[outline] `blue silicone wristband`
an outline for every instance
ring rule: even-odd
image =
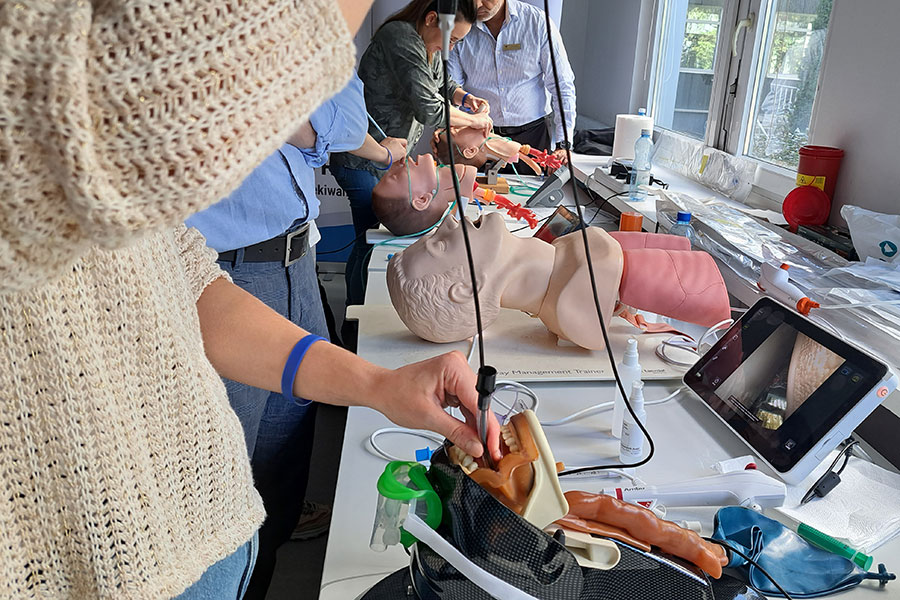
[[[393,164],[393,157],[391,152],[389,148],[385,147],[385,148],[388,152],[389,156],[389,162],[388,166],[383,168],[376,165],[374,169],[386,171],[390,169]]]
[[[312,401],[296,398],[293,394],[293,387],[297,372],[302,361],[312,344],[318,341],[327,341],[323,338],[313,334],[308,334],[300,340],[296,344],[291,351],[285,364],[281,380],[281,392],[286,401],[296,401],[302,405],[308,404]]]
[[[471,94],[467,92],[466,92],[462,98],[460,104],[461,108],[463,106],[465,106],[465,102],[466,98]]]

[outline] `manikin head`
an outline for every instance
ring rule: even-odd
[[[451,131],[455,151],[454,156],[455,162],[480,168],[488,161],[506,160],[508,162],[516,162],[522,145],[512,140],[494,135],[485,136],[481,129],[469,127],[459,128],[453,127]],[[437,130],[432,139],[432,150],[439,160],[445,163],[449,162],[449,153],[447,143],[447,136],[445,130]]]
[[[373,209],[377,218],[395,235],[408,235],[424,231],[438,222],[455,197],[450,167],[438,167],[430,154],[421,155],[415,160],[396,161],[374,188],[372,192]],[[475,168],[459,165],[456,172],[460,174],[460,193],[466,197],[470,196],[474,186]]]
[[[414,333],[424,339],[439,343],[461,340],[476,334],[473,294],[463,238],[460,234],[460,223],[450,214],[432,235],[425,237],[393,257],[388,265],[387,282],[392,302],[404,324]],[[517,255],[514,246],[520,240],[508,232],[502,217],[496,213],[489,213],[482,218],[479,226],[469,224],[469,235],[478,283],[483,325],[487,327],[499,314],[501,296],[514,270],[506,261]]]

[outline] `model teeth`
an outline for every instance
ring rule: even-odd
[[[466,474],[470,474],[478,469],[479,467],[474,458],[462,451],[459,447],[454,446],[450,448],[450,453],[452,461],[463,469]]]
[[[519,448],[518,442],[516,438],[515,432],[509,424],[501,425],[501,436],[504,441],[509,448],[511,452],[518,452]]]
[[[449,450],[449,455],[452,462],[461,467],[468,475],[479,469],[479,465],[473,457],[462,450],[457,446],[451,446]],[[505,424],[500,427],[500,433],[501,437],[511,453],[516,453],[520,451],[520,446],[517,439],[515,429],[509,424]]]

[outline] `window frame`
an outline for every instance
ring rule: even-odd
[[[731,32],[739,0],[723,0],[722,14],[719,27],[716,51],[713,66],[713,77],[709,108],[707,112],[707,123],[704,135],[699,141],[707,145],[712,145],[714,134],[719,128],[726,84],[724,75],[728,72],[731,60],[730,46]],[[650,65],[650,76],[646,88],[638,97],[645,97],[649,114],[653,114],[659,101],[661,85],[660,83],[661,71],[664,67],[658,59],[661,39],[664,44],[669,40],[661,37],[666,18],[663,7],[668,5],[667,0],[657,0],[654,4],[652,18],[652,37],[649,44],[648,53],[644,58]],[[664,128],[674,134],[683,136],[692,140],[698,140],[677,131]]]
[[[700,141],[706,145],[752,161],[758,165],[754,196],[779,207],[784,197],[795,185],[796,171],[756,157],[744,152],[751,130],[751,119],[755,115],[759,83],[758,74],[767,67],[763,63],[772,10],[777,10],[778,0],[725,0],[724,4],[716,54],[708,120],[705,136]],[[655,109],[657,79],[663,11],[662,7],[668,0],[654,0],[652,9],[651,36],[643,61],[648,65],[651,76],[638,96],[645,99],[651,115]],[[813,103],[808,137],[813,138],[819,99],[817,94]],[[829,20],[822,60],[823,66],[828,56],[828,43],[832,28]],[[750,27],[741,27],[735,44],[735,32],[741,20],[752,18]],[[692,137],[667,129],[670,133],[695,141]],[[825,68],[820,68],[819,75],[820,84]],[[737,47],[737,55],[732,54],[732,45]]]

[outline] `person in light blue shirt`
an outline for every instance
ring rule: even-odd
[[[566,122],[562,124],[550,57],[545,15],[543,11],[520,0],[479,0],[478,21],[450,53],[449,74],[459,85],[488,102],[495,133],[542,150],[554,150],[554,155],[565,161],[564,127],[569,140],[573,139],[576,110],[576,97],[573,73],[557,27],[551,21],[551,30],[562,94]]]
[[[187,224],[203,232],[210,246],[219,252],[219,263],[235,283],[310,333],[329,338],[315,267],[315,244],[317,236],[313,221],[319,213],[319,201],[315,194],[315,169],[327,163],[329,152],[354,151],[388,164],[392,151],[369,137],[361,81],[355,76],[342,91],[319,107],[289,141],[260,164],[230,196],[187,220]],[[246,598],[264,598],[270,582],[277,548],[290,538],[303,508],[311,456],[316,404],[302,405],[285,401],[282,395],[225,379],[230,403],[243,427],[256,485],[263,499],[268,517],[259,532],[259,553]],[[405,144],[398,144],[393,152],[405,155]]]

